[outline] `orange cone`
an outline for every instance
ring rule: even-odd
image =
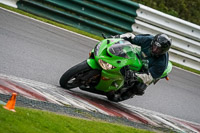
[[[4,108],[10,111],[16,112],[14,108],[15,108],[16,99],[17,93],[12,93],[12,97],[10,99],[7,103],[6,106],[3,106]]]

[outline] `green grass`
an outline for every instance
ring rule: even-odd
[[[40,17],[37,16],[23,11],[6,5],[0,3],[0,7],[2,7],[9,10],[22,14],[26,16],[28,16],[35,19],[51,24],[62,28],[65,29],[81,34],[87,36],[91,38],[93,38],[97,40],[102,40],[103,38],[89,33],[75,28],[73,27],[68,26],[63,24],[58,23],[54,21],[50,20]],[[193,72],[197,74],[200,74],[200,71],[198,70],[193,69],[182,65],[177,63],[173,62],[173,65],[189,71]]]
[[[0,133],[150,133],[150,131],[147,131],[126,126],[108,123],[100,121],[88,120],[75,118],[64,115],[57,114],[50,112],[33,109],[18,107],[16,107],[16,112],[12,112],[4,109],[3,108],[1,104],[0,111]]]

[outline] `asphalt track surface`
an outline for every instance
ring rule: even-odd
[[[54,85],[58,85],[60,76],[68,69],[74,65],[86,59],[87,59],[89,51],[96,45],[96,41],[87,38],[43,23],[0,9],[0,73],[8,75],[13,75],[19,77],[47,83]],[[156,84],[148,87],[143,96],[136,96],[129,100],[122,102],[127,104],[158,112],[198,123],[200,123],[200,76],[175,68],[174,67],[172,72],[169,76],[171,80],[167,81],[163,80]],[[76,91],[80,91],[77,88]]]

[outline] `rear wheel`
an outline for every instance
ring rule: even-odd
[[[83,61],[83,62],[78,64],[71,68],[63,74],[61,78],[60,79],[60,86],[66,89],[70,89],[82,86],[86,86],[89,87],[94,86],[99,82],[100,72],[100,71],[92,69],[87,63],[87,61]]]

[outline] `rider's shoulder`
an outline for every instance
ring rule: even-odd
[[[149,45],[153,39],[153,36],[149,34],[139,34],[137,35],[136,35],[132,41],[132,43],[143,47],[148,47],[151,45]]]
[[[154,36],[150,34],[139,34],[135,36],[138,37],[142,37],[149,38],[153,38]]]
[[[154,37],[153,35],[147,34],[139,34],[134,37],[138,38],[140,40],[152,41]]]

